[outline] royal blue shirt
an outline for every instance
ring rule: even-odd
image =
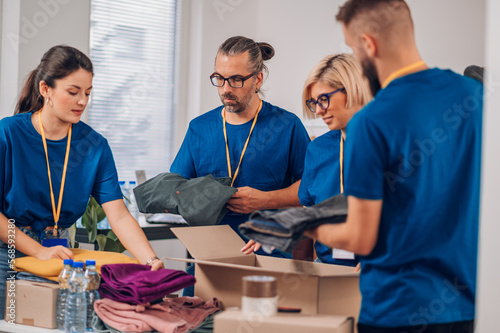
[[[305,206],[311,206],[319,203],[329,198],[341,193],[340,182],[340,150],[341,130],[330,131],[315,139],[308,145],[304,171],[298,192],[300,203]],[[314,244],[317,255],[323,263],[337,264],[342,265],[355,266],[359,260],[337,259],[332,258],[332,249],[316,240]]]
[[[362,304],[359,323],[375,326],[415,326],[471,320],[476,316],[474,306],[476,283],[482,123],[482,84],[447,70],[430,69],[396,79],[377,94],[374,100],[354,116],[348,125],[345,152],[345,194],[363,199],[383,200],[378,239],[372,252],[361,260],[362,269],[360,281]]]
[[[46,159],[41,135],[34,128],[31,121],[31,113],[24,113],[9,117],[0,120],[0,154],[4,159],[0,164],[0,212],[10,219],[14,219],[17,226],[31,226],[35,230],[39,231],[54,224]],[[85,211],[91,194],[100,204],[122,198],[116,169],[111,151],[106,139],[83,122],[72,125],[72,138],[60,216],[58,227],[70,227]],[[55,203],[57,207],[67,143],[67,137],[60,140],[47,140],[48,152]]]
[[[272,191],[286,188],[302,178],[306,150],[310,139],[303,125],[298,117],[292,113],[264,101],[233,187],[240,187],[248,186],[263,191]],[[178,173],[186,178],[202,177],[211,174],[215,177],[229,177],[226,154],[225,141],[223,130],[222,105],[192,120],[190,124],[182,145],[171,167],[170,172]],[[247,139],[252,125],[253,119],[246,123],[239,125],[226,124],[231,164],[233,175],[238,165],[242,150]],[[220,224],[228,224],[236,231],[239,224],[247,221],[248,214],[239,214],[228,212]]]

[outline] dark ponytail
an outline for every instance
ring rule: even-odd
[[[258,42],[257,44],[261,50],[262,56],[263,61],[266,61],[270,59],[275,55],[275,51],[273,47],[269,44],[264,42]]]
[[[233,56],[244,53],[248,51],[250,59],[249,64],[249,71],[253,73],[258,73],[262,71],[268,72],[267,66],[263,62],[272,58],[275,53],[274,48],[270,44],[263,42],[256,43],[255,41],[249,38],[241,36],[235,36],[228,39],[219,47],[218,54]]]
[[[39,65],[29,74],[24,85],[15,109],[15,114],[28,112],[41,109],[43,106],[44,100],[39,90],[39,85],[42,80],[50,87],[54,88],[57,80],[62,79],[79,69],[83,69],[93,74],[93,68],[91,60],[85,54],[73,47],[63,45],[59,45],[51,48],[44,54]]]

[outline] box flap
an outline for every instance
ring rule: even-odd
[[[192,256],[196,259],[204,260],[220,258],[235,257],[254,256],[254,254],[246,255],[239,250],[246,244],[237,233],[232,230],[230,226],[226,225],[217,225],[215,226],[185,227],[173,228],[170,229],[183,244]]]
[[[277,315],[271,317],[255,316],[244,316],[241,311],[230,310],[222,312],[214,316],[214,332],[219,333],[225,333],[239,331],[264,333],[273,332],[283,332],[294,333],[298,332],[331,333],[350,333],[353,329],[353,323],[352,318],[343,316],[319,315],[287,314],[278,313]]]

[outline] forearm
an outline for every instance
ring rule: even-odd
[[[7,217],[0,213],[0,239],[4,242],[10,245],[13,245],[13,248],[29,256],[37,257],[37,253],[38,254],[44,249],[42,245],[27,235],[23,232],[17,227],[15,227],[15,224],[9,221]]]
[[[347,250],[362,255],[366,255],[370,254],[377,242],[382,206],[382,200],[367,200],[349,196],[348,199],[348,215],[345,223],[335,224],[324,224],[314,229],[306,231],[305,235],[319,241],[329,247]]]
[[[267,197],[266,206],[261,209],[278,209],[292,207],[301,206],[298,196],[298,191],[300,184],[300,180],[299,180],[287,188],[268,192],[266,192]]]
[[[306,230],[305,235],[314,239],[331,248],[343,249],[349,251],[360,254],[360,242],[355,240],[357,237],[353,231],[349,229],[346,223],[340,224],[325,224],[321,225],[314,229]]]

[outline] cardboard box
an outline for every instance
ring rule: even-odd
[[[359,287],[359,273],[355,272],[353,267],[340,266],[264,256],[252,254],[246,255],[240,251],[245,244],[241,238],[227,225],[219,226],[176,228],[171,229],[195,259],[179,259],[165,258],[171,260],[178,260],[196,263],[195,276],[197,280],[195,287],[195,295],[205,299],[216,297],[221,301],[225,307],[241,307],[242,277],[249,275],[261,275],[274,276],[277,280],[277,287],[279,299],[278,306],[300,308],[302,314],[327,314],[357,318],[360,310],[361,298]]]
[[[12,284],[8,279],[6,290],[6,302],[5,321],[14,323],[51,329],[57,328],[56,319],[56,308],[59,289],[59,284],[35,282],[23,280],[13,280]]]
[[[236,332],[245,333],[274,333],[278,332],[295,333],[352,333],[354,323],[353,318],[341,316],[323,315],[313,315],[291,314],[279,313],[275,316],[269,317],[246,317],[239,311],[225,311],[214,316],[214,333],[232,333]]]

